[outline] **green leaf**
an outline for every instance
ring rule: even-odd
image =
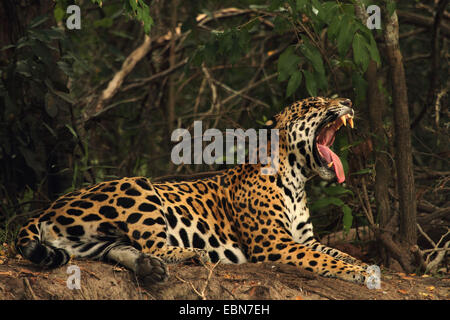
[[[302,12],[306,11],[306,7],[308,4],[308,0],[296,0],[296,10],[300,12]]]
[[[54,15],[55,21],[58,22],[62,21],[66,13],[60,6],[56,6],[53,13]]]
[[[315,73],[315,77],[317,85],[317,87],[325,91],[328,89],[328,80],[325,74],[319,73]]]
[[[130,40],[135,39],[132,36],[123,31],[115,30],[110,30],[109,33],[115,36],[126,39]]]
[[[289,97],[293,94],[300,85],[301,83],[302,78],[302,74],[301,71],[298,70],[292,74],[289,80],[287,87],[286,96]]]
[[[315,79],[312,73],[311,73],[307,70],[303,70],[303,73],[305,77],[306,84],[306,88],[310,96],[317,96],[317,84]]]
[[[386,5],[386,8],[388,12],[390,18],[391,15],[392,17],[392,15],[396,9],[396,5],[395,1],[388,1]]]
[[[291,29],[291,25],[288,20],[284,18],[281,16],[276,16],[274,20],[274,31],[278,34],[283,34],[286,32]]]
[[[334,16],[338,14],[339,5],[335,2],[329,1],[322,4],[320,9],[319,10],[318,16],[323,22],[328,23]]]
[[[65,35],[63,30],[59,29],[54,27],[55,28],[43,30],[40,31],[49,39],[52,40],[60,40],[64,39]]]
[[[94,21],[93,25],[97,28],[98,27],[108,28],[112,26],[113,24],[113,19],[109,17],[105,17],[105,18],[98,20]]]
[[[340,24],[339,28],[339,32],[336,40],[337,44],[338,52],[341,57],[345,56],[352,42],[353,37],[358,27],[354,22],[354,19],[348,15],[344,15]]]
[[[343,216],[343,229],[345,234],[347,234],[350,229],[352,225],[353,219],[352,211],[350,207],[346,205],[344,205],[342,206]]]
[[[381,65],[381,61],[379,53],[376,42],[373,36],[371,35],[370,34],[369,43],[366,43],[367,48],[369,52],[371,59],[375,61],[377,63],[378,67]]]
[[[300,46],[300,50],[311,63],[315,70],[321,74],[325,74],[325,71],[321,55],[318,49],[313,46],[308,42],[310,41],[305,38],[307,37],[301,37],[303,38],[303,42]]]
[[[131,7],[133,10],[137,10],[137,7],[138,5],[136,0],[129,0],[128,2]]]
[[[342,21],[342,16],[340,15],[334,15],[331,19],[329,24],[327,32],[330,39],[334,40],[338,34],[339,29]]]
[[[285,80],[298,69],[297,66],[298,64],[301,60],[301,58],[294,53],[294,47],[290,46],[281,54],[278,60],[278,70],[279,74],[278,79],[279,81],[283,81]]]
[[[372,169],[368,168],[367,168],[360,170],[356,172],[351,173],[351,175],[359,175],[368,174],[372,172]]]
[[[65,127],[67,127],[74,137],[76,138],[78,137],[77,134],[73,128],[68,124],[66,124]]]
[[[16,64],[16,68],[15,72],[22,75],[22,76],[30,78],[32,76],[31,72],[32,72],[30,67],[26,60],[18,60]]]
[[[312,211],[314,211],[328,207],[330,205],[334,205],[340,207],[341,207],[346,204],[340,199],[335,197],[327,197],[315,201],[310,207]]]
[[[357,33],[356,33],[353,39],[352,46],[353,52],[353,56],[355,64],[359,66],[362,70],[364,72],[367,70],[369,59],[368,45],[366,40],[361,34]]]
[[[48,17],[46,16],[38,16],[30,22],[29,27],[30,28],[34,28],[40,25],[46,21],[47,21]]]
[[[54,138],[57,138],[57,136],[54,130],[48,126],[45,122],[41,123],[43,124],[45,128],[49,131]]]
[[[339,149],[342,151],[344,151],[352,148],[359,145],[365,141],[361,139],[354,141],[353,143],[349,144],[346,145]]]
[[[354,17],[355,17],[355,9],[354,4],[348,3],[343,3],[341,6],[341,7],[343,10],[344,14]],[[355,1],[350,1],[353,2]]]
[[[32,46],[31,45],[33,51],[38,58],[45,63],[46,66],[49,67],[53,66],[52,56],[50,51],[48,47],[46,45],[39,41],[35,41]]]
[[[50,93],[48,91],[45,95],[45,109],[48,115],[52,118],[53,118],[57,115],[58,111],[58,107],[55,100],[54,96]]]
[[[18,148],[25,161],[28,166],[28,167],[32,168],[35,173],[39,178],[45,171],[45,170],[41,162],[39,161],[37,153],[24,147],[20,146]]]
[[[324,188],[324,192],[328,195],[333,196],[337,196],[347,194],[354,196],[353,192],[350,190],[345,188],[340,185],[335,185],[337,186],[331,186]]]
[[[283,6],[284,2],[283,0],[273,0],[269,2],[270,4],[268,8],[269,11],[279,10],[279,8]]]

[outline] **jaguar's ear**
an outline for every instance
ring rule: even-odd
[[[264,127],[266,129],[271,129],[275,127],[277,123],[277,116],[273,116],[272,118],[265,122]]]

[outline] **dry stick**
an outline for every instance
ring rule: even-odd
[[[214,269],[220,263],[220,259],[218,262],[214,264],[212,268],[209,268],[205,265],[203,265],[205,268],[209,270],[209,273],[202,290],[200,291],[198,291],[192,283],[191,281],[188,281],[181,278],[176,275],[175,276],[177,279],[184,283],[185,283],[189,284],[195,293],[203,300],[207,300],[205,295],[205,291],[208,285]]]
[[[195,118],[197,114],[199,105],[200,103],[201,97],[203,93],[204,89],[206,85],[206,78],[203,78],[201,84],[200,88],[199,89],[198,95],[197,95],[193,109],[193,113],[194,117]]]
[[[160,78],[168,75],[182,67],[188,62],[188,58],[185,58],[180,62],[173,66],[149,77],[138,79],[134,81],[130,84],[122,88],[122,91],[126,91],[149,83],[150,82],[157,80]]]
[[[274,78],[278,75],[278,73],[274,73],[270,75],[248,86],[238,91],[237,91],[228,97],[221,101],[223,102],[220,103],[224,104],[231,100],[237,96],[256,87],[261,84]]]
[[[419,231],[428,241],[433,247],[436,247],[436,245],[432,239],[425,233],[419,224],[417,224],[417,227]]]
[[[234,94],[236,94],[242,96],[242,97],[255,103],[263,106],[269,109],[270,109],[270,106],[267,104],[255,98],[253,98],[243,93],[241,93],[233,89],[221,82],[215,79],[212,79],[213,81],[226,90]]]
[[[202,68],[203,73],[204,73],[207,80],[211,89],[212,97],[212,106],[210,110],[211,111],[215,109],[215,106],[217,102],[217,89],[211,76],[209,71],[206,67],[204,63],[203,63],[201,68]]]
[[[438,266],[443,260],[447,253],[448,252],[450,252],[450,247],[449,249],[450,243],[450,241],[447,241],[443,247],[444,248],[439,249],[435,249],[434,252],[437,252],[437,254],[435,258],[431,261],[428,264],[426,268],[425,272],[432,272],[436,270]],[[432,253],[428,256],[431,257]]]
[[[202,70],[206,77],[206,79],[211,89],[212,98],[212,102],[211,107],[208,111],[207,114],[212,114],[213,111],[217,110],[217,112],[220,112],[220,108],[221,104],[220,101],[218,104],[217,99],[217,89],[211,76],[209,71],[206,67],[204,63],[202,65]],[[216,120],[213,126],[214,127],[216,127],[218,122],[219,117],[218,119],[217,117]]]
[[[433,247],[433,249],[425,250],[420,252],[422,255],[429,252],[429,254],[424,262],[425,264],[425,273],[434,271],[444,258],[447,252],[450,251],[449,247],[450,245],[450,241],[447,241],[441,249],[439,246],[444,239],[450,234],[450,229],[443,235],[441,237],[437,244],[425,233],[419,224],[416,225],[419,231],[428,241]],[[436,257],[430,261],[431,256],[437,251]]]
[[[423,28],[418,28],[410,31],[399,34],[399,37],[400,39],[405,38],[419,34],[427,31],[427,29]]]
[[[356,193],[359,199],[364,212],[367,219],[368,219],[369,223],[370,226],[373,231],[376,231],[376,226],[374,223],[373,219],[373,215],[370,213],[369,212],[363,199],[359,193],[358,191],[357,193]]]
[[[234,91],[234,93],[229,96],[221,101],[220,100],[220,105],[224,105],[236,97],[243,94],[243,93],[252,89],[258,86],[263,83],[272,79],[277,76],[277,72],[272,74],[258,81],[248,85],[248,86],[238,91]],[[204,119],[206,117],[210,116],[214,116],[213,111],[211,109],[203,113],[195,115],[202,118],[200,118],[200,120]],[[208,78],[207,74],[208,75],[210,76],[209,72],[205,67],[206,71],[206,78]],[[188,117],[192,117],[192,113],[191,115],[190,113]],[[220,115],[220,113],[217,114]]]
[[[422,15],[410,12],[408,12],[400,10],[396,10],[398,17],[400,21],[408,24],[412,24],[420,27],[424,27],[428,29],[434,28],[433,27],[434,23],[434,19],[430,17],[426,17]],[[442,34],[447,37],[450,37],[450,28],[449,24],[445,22],[445,19],[441,26]]]
[[[125,60],[122,65],[121,69],[116,73],[112,79],[108,84],[107,88],[103,91],[94,109],[88,110],[84,115],[85,121],[101,113],[104,106],[105,102],[112,98],[117,92],[120,88],[126,76],[133,70],[135,66],[149,51],[151,47],[151,40],[149,36],[145,34],[143,43],[130,54]]]
[[[15,215],[8,219],[5,224],[7,226],[14,220],[21,217],[29,217],[36,214],[41,211],[43,210],[41,209],[36,209],[31,211],[30,211]]]
[[[24,277],[26,278],[23,278],[23,282],[24,282],[26,288],[27,288],[31,295],[33,299],[34,300],[38,300],[38,299],[33,290],[28,279],[28,278]]]
[[[428,214],[428,215],[421,217],[418,218],[421,223],[424,224],[431,222],[432,220],[440,218],[445,216],[450,213],[450,207],[444,207]]]

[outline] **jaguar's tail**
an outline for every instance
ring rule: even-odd
[[[70,259],[70,257],[66,250],[49,246],[41,241],[41,221],[37,218],[31,218],[20,230],[15,242],[15,246],[18,252],[26,259],[42,267],[55,268],[66,264]]]

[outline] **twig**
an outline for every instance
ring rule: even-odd
[[[23,278],[23,281],[25,286],[31,295],[33,299],[34,300],[38,300],[38,298],[35,294],[32,288],[28,279],[28,278],[24,277],[26,278]]]
[[[90,271],[83,267],[79,267],[80,269],[81,270],[87,273],[92,276],[98,280],[101,280],[101,278],[99,277],[94,273]]]
[[[175,276],[177,279],[184,283],[185,283],[189,284],[195,293],[203,300],[207,300],[206,295],[205,297],[205,292],[208,285],[214,269],[220,262],[220,260],[216,263],[210,268],[203,264],[204,267],[209,270],[209,273],[202,290],[200,291],[198,291],[192,283],[191,281],[188,281],[181,278],[176,275]]]
[[[188,58],[185,58],[180,62],[171,67],[149,77],[138,79],[134,81],[130,84],[122,88],[121,91],[126,91],[149,83],[150,82],[157,80],[160,78],[168,75],[182,67],[188,62]]]
[[[200,88],[199,89],[198,95],[197,95],[193,109],[193,111],[194,117],[195,117],[198,111],[198,107],[200,103],[201,97],[203,93],[206,83],[206,78],[203,78],[201,84]]]
[[[240,90],[226,98],[222,101],[222,104],[224,104],[231,100],[237,96],[256,87],[261,84],[274,78],[278,75],[278,73],[274,73],[262,79]]]
[[[429,253],[424,262],[425,264],[425,273],[432,273],[442,261],[445,257],[446,253],[450,251],[450,241],[448,241],[444,244],[442,248],[439,248],[439,246],[444,239],[450,234],[450,229],[448,229],[446,233],[441,236],[440,240],[436,243],[425,233],[419,224],[416,225],[419,231],[427,240],[434,248],[422,251],[421,252],[422,256],[425,253]],[[437,253],[434,259],[430,260],[434,253]]]
[[[6,221],[5,225],[8,225],[14,220],[21,217],[29,217],[34,215],[43,210],[41,209],[37,209],[30,211],[15,215],[10,218]]]
[[[431,222],[433,220],[438,218],[443,217],[450,213],[450,207],[445,207],[440,209],[439,209],[422,217],[418,218],[422,224]]]
[[[124,61],[120,70],[116,73],[112,79],[108,84],[107,88],[103,91],[97,102],[96,106],[93,108],[89,108],[83,116],[85,122],[90,119],[101,113],[104,106],[105,102],[112,98],[119,90],[126,76],[133,70],[136,65],[150,50],[151,40],[149,36],[145,35],[143,43],[131,53]]]
[[[415,25],[429,29],[433,28],[434,23],[434,19],[430,17],[426,17],[422,15],[410,12],[403,11],[401,10],[397,10],[397,14],[401,22]],[[450,37],[450,26],[446,23],[442,23],[441,28],[442,32],[446,37]]]
[[[226,90],[234,94],[242,96],[242,97],[255,103],[263,106],[269,109],[270,109],[270,106],[267,104],[255,98],[249,96],[243,93],[237,91],[229,87],[223,83],[215,79],[212,79],[213,81]]]
[[[434,251],[438,253],[437,254],[435,258],[427,264],[426,271],[424,272],[433,272],[442,261],[444,258],[447,252],[450,252],[450,247],[449,249],[450,243],[450,241],[447,241],[443,247],[442,250],[436,250]],[[432,254],[432,252],[427,258],[428,261],[428,259]]]
[[[417,227],[419,231],[428,241],[433,247],[436,247],[436,245],[432,239],[426,234],[418,223],[417,222]]]

